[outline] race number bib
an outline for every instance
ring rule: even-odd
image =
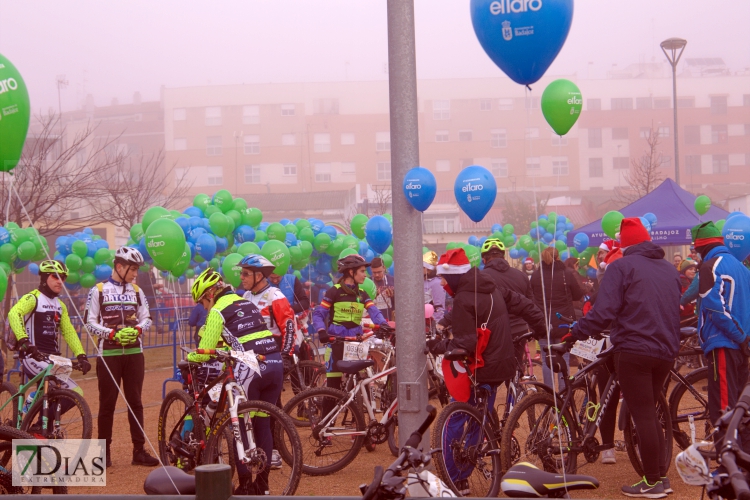
[[[601,353],[605,345],[606,339],[596,340],[592,338],[588,338],[588,339],[581,341],[580,340],[576,342],[570,352],[571,354],[590,361],[594,361],[597,359],[597,355]]]
[[[251,351],[231,351],[231,357],[239,361],[246,366],[253,372],[260,375],[260,369],[258,361],[254,351],[250,350]]]
[[[369,344],[365,342],[345,342],[344,346],[343,359],[345,361],[352,361],[363,360],[367,359],[369,351]]]
[[[217,384],[215,385],[209,389],[208,394],[210,398],[213,402],[218,402],[219,400],[222,388],[222,384]]]
[[[64,357],[53,355],[49,355],[49,358],[53,365],[53,367],[51,371],[51,375],[55,376],[63,383],[67,382],[69,378],[72,371],[72,361],[69,359]]]

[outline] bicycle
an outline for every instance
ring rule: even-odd
[[[0,425],[0,466],[0,494],[42,494],[43,488],[51,490],[53,494],[68,494],[67,486],[63,485],[59,486],[47,486],[43,487],[37,486],[28,487],[12,486],[12,441],[15,439],[36,439],[30,434],[10,426]]]
[[[164,464],[178,467],[187,472],[202,464],[225,463],[232,467],[233,479],[238,471],[238,464],[242,462],[252,476],[270,468],[268,480],[270,494],[293,495],[299,483],[302,470],[301,454],[302,446],[294,424],[280,409],[273,404],[262,401],[248,401],[242,387],[235,378],[235,372],[238,364],[246,365],[240,369],[248,369],[260,373],[260,363],[265,362],[265,356],[256,356],[251,352],[226,351],[213,349],[197,349],[194,353],[214,356],[217,361],[225,363],[224,371],[201,387],[196,381],[194,373],[201,365],[183,360],[178,363],[178,367],[185,375],[185,386],[194,394],[190,397],[184,388],[170,391],[161,405],[158,426],[159,453]],[[271,419],[275,447],[283,447],[289,452],[282,457],[289,468],[272,469],[269,456],[256,445],[252,419],[257,416]],[[173,415],[179,415],[175,420]]]

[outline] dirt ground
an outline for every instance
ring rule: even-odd
[[[115,432],[112,446],[113,464],[107,471],[107,486],[103,488],[86,487],[70,488],[69,492],[73,494],[143,494],[143,483],[147,475],[153,469],[130,465],[132,449],[125,404],[119,400],[114,425]],[[303,476],[296,494],[313,496],[359,495],[358,484],[371,482],[374,466],[381,465],[385,467],[394,460],[385,443],[370,453],[363,448],[359,456],[348,467],[332,476],[315,477]],[[143,391],[145,430],[152,445],[157,449],[157,421],[162,398],[162,382],[171,376],[171,348],[146,350],[147,371]],[[638,480],[625,452],[617,452],[617,465],[590,464],[578,472],[599,478],[601,488],[596,491],[575,493],[572,498],[624,498],[620,492],[621,485],[634,483]],[[91,409],[94,423],[94,437],[97,436],[98,393],[96,379],[91,371],[87,377],[78,380]],[[669,497],[673,500],[691,500],[701,498],[701,488],[688,486],[682,483],[672,464],[668,475],[675,493]],[[177,383],[171,382],[167,384],[167,391],[180,387]],[[285,400],[292,396],[288,385],[283,395]],[[675,455],[680,451],[675,447]],[[623,439],[620,434],[616,439]]]

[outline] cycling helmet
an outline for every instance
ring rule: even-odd
[[[370,267],[371,264],[367,263],[363,257],[357,254],[351,254],[337,261],[338,271],[342,273],[346,270],[351,269],[356,269],[360,267]]]
[[[210,267],[195,278],[194,284],[192,285],[191,292],[194,302],[198,303],[208,289],[222,282],[222,278],[220,274]]]
[[[427,268],[427,269],[431,270],[435,270],[438,262],[438,258],[437,254],[433,251],[429,251],[423,254],[423,267]]]
[[[132,247],[122,246],[117,250],[115,254],[115,258],[140,267],[144,265],[144,259],[140,251]]]
[[[55,260],[45,260],[39,263],[39,273],[46,273],[63,275],[67,275],[69,271],[65,264]]]
[[[246,269],[250,269],[254,271],[263,273],[264,277],[268,277],[274,270],[276,266],[266,258],[260,255],[254,254],[249,254],[242,259],[239,263],[239,266]]]
[[[506,248],[504,243],[498,238],[488,238],[482,245],[481,249],[481,253],[484,254],[489,252],[494,249],[504,252]]]

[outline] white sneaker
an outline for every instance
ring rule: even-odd
[[[282,460],[278,451],[274,449],[272,452],[271,464],[270,469],[273,470],[277,470],[282,468]]]
[[[604,464],[615,464],[616,462],[615,450],[613,449],[607,449],[609,450],[604,450],[601,454],[601,463]]]

